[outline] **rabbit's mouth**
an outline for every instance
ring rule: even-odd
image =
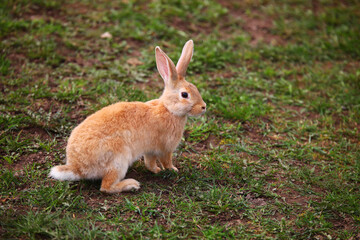
[[[205,103],[200,105],[195,105],[188,114],[190,116],[194,117],[203,115],[206,111],[206,105]]]

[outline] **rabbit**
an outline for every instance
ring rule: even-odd
[[[170,58],[157,46],[155,52],[157,68],[165,84],[164,90],[160,98],[144,102],[119,102],[105,107],[89,116],[73,130],[68,140],[66,151],[66,165],[52,167],[48,177],[60,180],[76,181],[82,179],[102,179],[100,191],[107,193],[117,193],[132,190],[140,189],[140,183],[134,179],[124,179],[128,169],[135,161],[144,155],[144,162],[147,169],[154,173],[158,173],[163,168],[178,171],[172,162],[172,154],[180,142],[188,116],[198,116],[206,112],[206,104],[203,100],[196,86],[186,81],[185,76],[187,68],[192,58],[193,52],[193,41],[189,39],[184,46],[179,60],[176,67]],[[158,160],[160,167],[156,164]]]

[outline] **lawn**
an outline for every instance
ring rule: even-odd
[[[290,239],[360,239],[360,3],[356,0],[289,0],[275,1],[187,0],[153,1],[138,0],[78,0],[3,0],[0,4],[0,239]],[[100,181],[60,182],[47,177],[51,167],[64,162],[66,141],[74,127],[92,113],[116,101],[145,101],[159,97],[163,88],[163,82],[156,69],[154,48],[159,45],[176,63],[184,43],[193,38],[195,46],[194,55],[189,67],[187,80],[197,86],[209,108],[204,116],[188,120],[183,138],[173,156],[178,172],[168,170],[155,174],[148,171],[141,159],[128,170],[127,178],[135,178],[142,184],[139,191],[111,195],[100,192]],[[109,39],[100,36],[107,32],[112,35]]]

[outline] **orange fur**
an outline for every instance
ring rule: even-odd
[[[145,166],[155,174],[161,170],[157,165],[157,159],[164,168],[177,170],[172,161],[172,153],[178,145],[182,137],[187,116],[202,115],[206,109],[206,105],[196,87],[184,79],[187,66],[191,59],[193,44],[190,40],[184,47],[183,53],[176,68],[166,54],[157,46],[156,51],[156,57],[158,69],[165,83],[165,89],[160,98],[146,102],[120,102],[106,107],[91,115],[73,130],[69,138],[66,150],[67,160],[66,165],[53,167],[49,176],[61,180],[96,179],[102,179],[101,191],[112,193],[125,191],[139,188],[140,184],[135,179],[127,179],[123,180],[129,166],[141,156],[145,156]],[[190,96],[186,98],[181,97],[181,93],[185,91]]]

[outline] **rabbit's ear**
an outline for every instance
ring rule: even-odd
[[[187,68],[191,60],[193,55],[193,51],[194,47],[193,40],[188,40],[190,41],[187,41],[183,48],[182,53],[178,62],[176,66],[177,73],[178,73],[180,77],[185,77]]]
[[[177,73],[176,68],[174,64],[170,58],[157,46],[155,49],[156,62],[158,70],[165,83],[165,86],[174,86],[177,80]]]

